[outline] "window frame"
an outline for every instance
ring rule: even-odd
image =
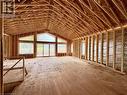
[[[18,41],[18,55],[34,55],[34,44],[35,38],[34,40],[35,35],[31,34],[32,35],[27,35],[19,36]],[[32,43],[33,45],[33,52],[32,53],[20,54],[20,45],[19,44],[21,43]],[[33,36],[33,40],[20,40],[20,38],[24,37],[28,37],[26,36]]]
[[[18,45],[19,46],[18,49],[18,54],[21,55],[33,55],[34,53],[34,43],[33,42],[29,42],[21,41],[23,42],[19,42]],[[30,44],[28,43],[33,44],[33,49],[32,53],[20,53],[20,43],[25,43]]]
[[[63,43],[65,44],[61,43],[63,44],[59,43],[57,45],[58,50],[57,53],[67,53],[67,44]],[[66,45],[66,51],[64,52],[59,52],[59,45]]]
[[[38,42],[43,43],[41,42],[46,43],[56,43],[56,36],[49,33],[41,33],[37,33],[36,38],[36,42]],[[54,41],[50,41],[42,40],[37,40],[39,39],[38,36],[38,35],[42,35],[43,36],[44,35],[47,34],[47,36],[49,36],[54,37]]]
[[[43,34],[42,35],[46,33],[44,32],[45,33],[41,32],[37,32],[39,33],[33,33],[29,34],[28,32],[28,34],[24,34],[18,35],[18,51],[17,50],[18,55],[30,55],[38,57],[43,57],[41,56],[37,56],[37,44],[55,44],[55,55],[53,56],[57,56],[57,54],[63,53],[67,53],[68,52],[67,47],[68,49],[68,40],[61,37],[53,34],[47,33],[45,34],[48,34],[54,37],[55,41],[51,42],[52,41],[38,41],[37,38],[39,34]],[[19,43],[33,43],[33,52],[28,54],[26,53],[27,54],[22,54],[19,52],[20,50]],[[64,52],[58,52],[58,44],[65,44],[66,46],[66,51]],[[20,40],[21,37],[27,37],[28,36],[33,36],[33,40]],[[58,42],[58,40],[59,38],[65,40],[65,42]],[[50,57],[50,54],[49,55]]]

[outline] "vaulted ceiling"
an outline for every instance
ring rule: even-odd
[[[9,34],[19,34],[31,32],[40,31],[47,31],[53,33],[55,33],[61,36],[65,37],[69,39],[73,39],[75,38],[100,32],[105,30],[112,29],[118,26],[122,26],[127,24],[127,0],[15,0],[15,17],[9,18],[5,18],[4,22],[5,28],[5,32]]]

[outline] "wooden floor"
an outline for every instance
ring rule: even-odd
[[[127,95],[127,76],[125,75],[121,75],[112,71],[101,66],[93,65],[94,64],[89,64],[78,59],[73,57],[50,57],[46,58],[26,59],[26,67],[28,71],[28,75],[26,77],[24,82],[19,86],[15,88],[13,92],[14,94],[15,95]]]

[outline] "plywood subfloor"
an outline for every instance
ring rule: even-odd
[[[46,58],[26,59],[26,66],[28,71],[28,75],[26,77],[24,82],[19,86],[14,89],[13,93],[15,93],[15,95],[127,95],[127,76],[125,75],[121,75],[110,70],[106,69],[103,67],[90,64],[89,64],[78,59],[73,57],[50,57]]]
[[[13,83],[21,81],[23,80],[23,69],[17,69],[15,70],[11,70],[3,77],[4,79],[4,84],[12,83],[15,82]],[[10,68],[19,60],[7,60],[5,61],[4,62],[4,69]],[[23,62],[22,61],[20,62],[15,66],[14,65],[14,69],[16,67],[23,67]],[[2,72],[5,74],[7,71]]]

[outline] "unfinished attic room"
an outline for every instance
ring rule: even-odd
[[[1,6],[0,29],[0,95],[127,95],[127,0],[0,0]]]

